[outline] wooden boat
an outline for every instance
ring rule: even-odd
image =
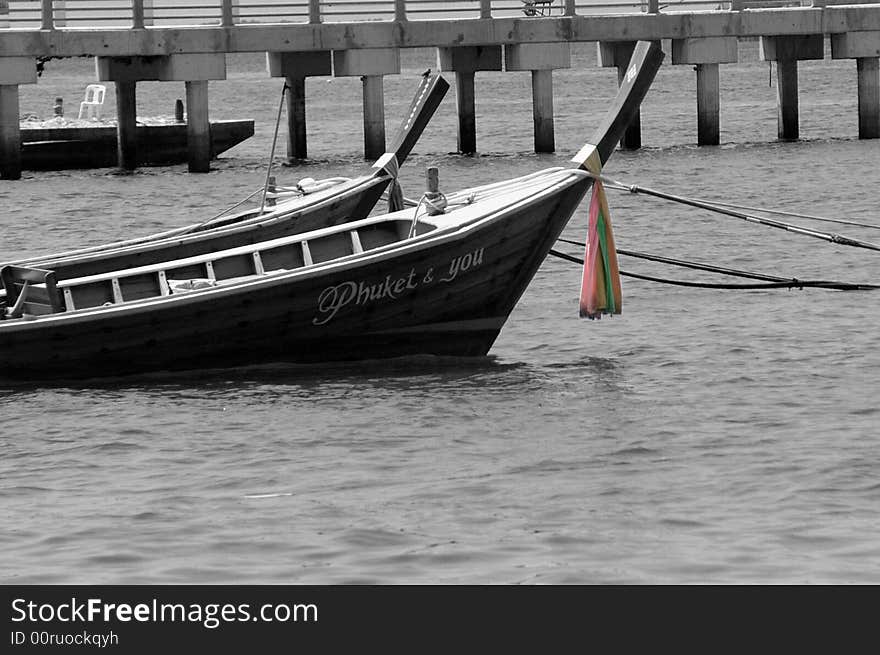
[[[392,140],[389,150],[365,174],[352,178],[336,178],[309,187],[300,185],[295,190],[281,191],[269,198],[271,204],[220,215],[202,222],[139,238],[60,253],[49,254],[11,262],[16,265],[51,269],[59,280],[197,255],[336,224],[368,216],[396,176],[396,169],[403,164],[450,86],[440,75],[435,73],[423,76],[406,114]]]
[[[22,127],[21,132],[21,150],[22,168],[28,170],[56,170],[112,167],[117,165],[117,128],[113,125],[95,125],[84,127]],[[136,128],[138,160],[138,165],[168,165],[186,162],[188,157],[187,142],[187,127],[184,122],[150,125],[140,125]],[[254,120],[218,120],[210,122],[211,152],[212,159],[254,135]]]
[[[52,271],[8,265],[0,271],[11,305],[0,325],[0,375],[10,378],[74,378],[169,370],[186,370],[277,362],[303,363],[383,358],[415,354],[485,356],[523,292],[594,180],[585,168],[607,160],[648,89],[663,57],[658,43],[638,43],[619,94],[593,139],[575,158],[577,168],[551,168],[527,176],[449,194],[445,211],[431,216],[408,209],[255,243],[153,264],[58,281]]]

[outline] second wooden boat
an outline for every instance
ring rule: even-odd
[[[278,190],[277,198],[270,198],[271,204],[224,213],[201,222],[135,239],[57,253],[35,256],[9,262],[13,264],[54,270],[58,280],[200,254],[364,218],[370,214],[388,187],[396,178],[398,168],[403,164],[449,88],[448,83],[438,73],[424,75],[386,154],[374,163],[367,173],[351,178],[334,178],[323,184]],[[259,196],[261,189],[253,195]]]
[[[24,125],[21,130],[22,145],[21,150],[22,168],[28,170],[57,170],[114,167],[118,163],[117,144],[117,128],[113,125],[105,125],[62,127],[28,127]],[[139,124],[136,130],[138,159],[138,165],[170,165],[186,162],[188,157],[187,142],[187,127],[185,123]],[[212,159],[254,135],[254,120],[218,120],[210,122],[211,149],[210,154]]]

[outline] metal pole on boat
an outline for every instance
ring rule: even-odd
[[[272,169],[278,134],[280,127],[281,116],[283,111],[288,86],[285,81],[282,89],[281,98],[277,115],[271,150],[267,169],[267,173],[263,191],[261,205],[259,214],[263,213],[266,205],[266,201],[268,190],[270,183]]]

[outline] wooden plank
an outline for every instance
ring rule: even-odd
[[[113,299],[114,303],[123,303],[124,301],[119,279],[115,277],[111,279],[111,283],[113,295]]]
[[[353,252],[355,254],[359,254],[364,251],[357,230],[350,231],[350,234]]]
[[[157,271],[160,292],[162,296],[167,296],[171,293],[168,286],[166,274],[164,270]]]

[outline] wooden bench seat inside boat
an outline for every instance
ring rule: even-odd
[[[320,230],[310,234],[292,236],[195,257],[56,282],[59,296],[63,297],[63,303],[56,311],[72,311],[185,293],[191,293],[218,286],[238,283],[264,275],[283,272],[334,260],[396,243],[405,238],[410,226],[410,219],[392,219],[361,224],[355,229],[345,226]],[[434,229],[423,224],[419,232]]]
[[[6,293],[6,301],[7,309],[5,315],[9,318],[16,318],[26,315],[36,316],[54,313],[63,309],[56,283],[55,272],[48,270],[12,265],[5,265],[0,270],[0,277]]]

